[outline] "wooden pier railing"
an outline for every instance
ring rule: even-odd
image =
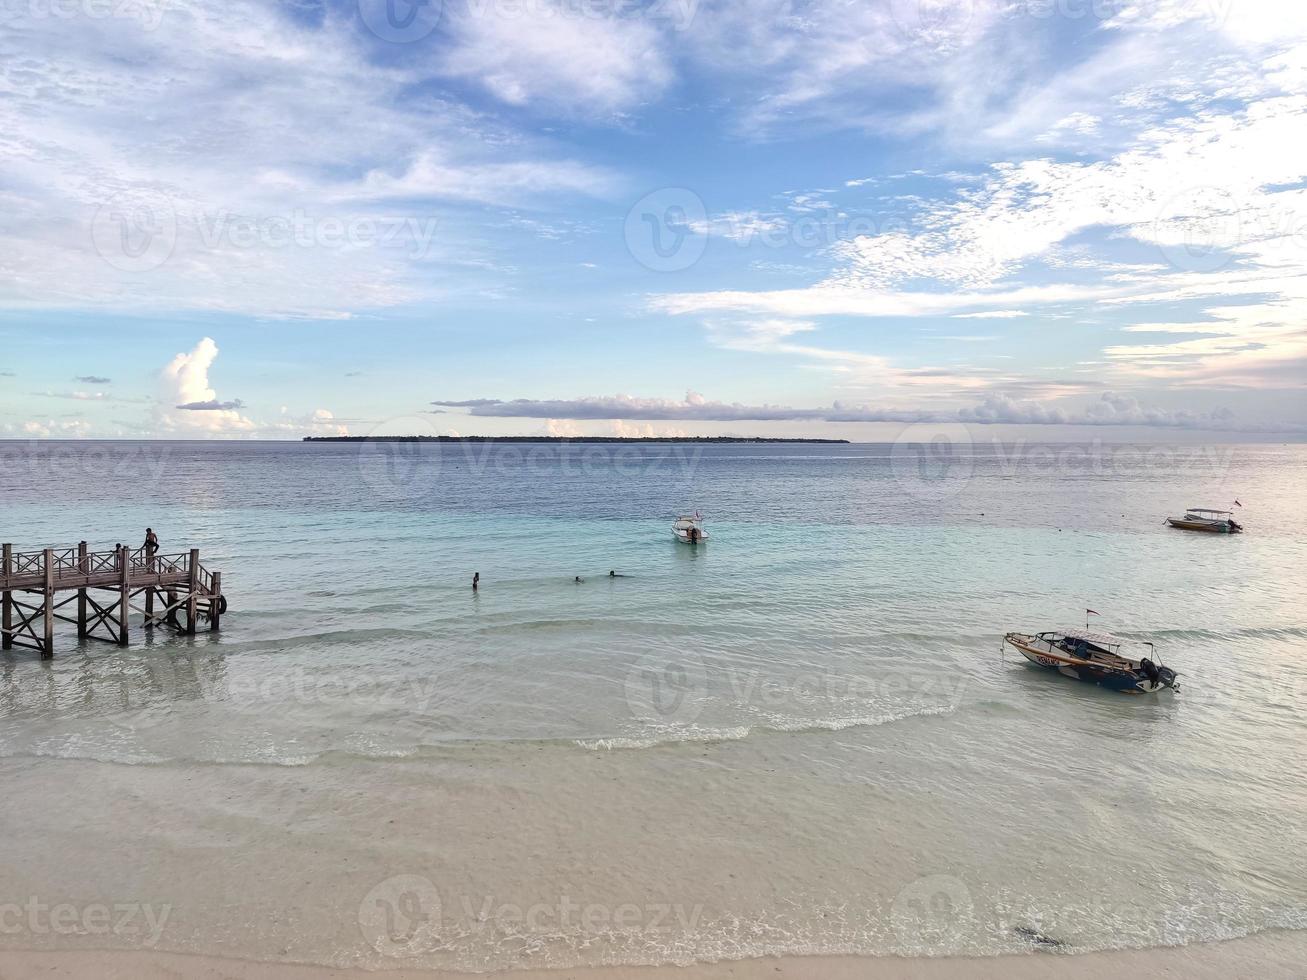
[[[0,556],[0,645],[5,651],[16,647],[37,650],[45,660],[52,657],[55,620],[77,624],[79,638],[103,640],[126,647],[129,637],[129,615],[134,610],[144,615],[143,626],[166,625],[193,636],[202,617],[215,632],[226,607],[220,572],[211,572],[201,564],[197,548],[181,554],[154,554],[120,545],[111,551],[91,552],[84,541],[74,548],[16,552],[10,544],[4,544]],[[59,611],[76,603],[76,617]],[[102,606],[105,592],[113,594]],[[143,605],[132,604],[142,598]]]

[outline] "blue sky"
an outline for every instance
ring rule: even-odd
[[[966,423],[1002,432],[1175,438],[1181,432],[1282,439],[1307,435],[1307,156],[1307,14],[1263,0],[867,0],[859,3],[704,0],[376,0],[274,3],[202,0],[21,0],[0,10],[0,436],[293,438],[314,433],[786,434],[890,439],[906,425]]]

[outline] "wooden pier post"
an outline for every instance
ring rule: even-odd
[[[119,645],[124,647],[128,646],[129,638],[128,634],[130,591],[129,555],[127,546],[119,544],[118,549],[118,560],[120,576],[119,585],[120,592],[119,603]]]
[[[145,613],[146,619],[144,624],[146,628],[152,628],[154,624],[155,588],[152,586],[148,586],[145,591]]]
[[[3,629],[3,633],[0,633],[0,649],[11,650],[13,645],[11,631],[13,627],[13,612],[11,591],[5,590],[1,600],[2,604],[2,612],[0,612],[0,625]],[[6,579],[11,574],[12,566],[12,544],[6,542],[2,547],[2,574]]]
[[[87,636],[87,590],[80,587],[78,591],[77,612],[78,638],[84,640]],[[80,541],[78,547],[78,568],[81,575],[86,577],[89,573],[87,541]]]
[[[43,598],[43,644],[41,652],[41,659],[53,659],[54,607],[54,568],[53,549],[48,548],[43,551],[44,575]]]
[[[221,572],[214,572],[212,578],[212,597],[210,601],[210,631],[219,631],[220,607],[222,593],[221,584]]]
[[[189,582],[190,592],[187,605],[188,618],[186,630],[187,635],[194,635],[196,631],[198,610],[197,606],[200,577],[199,549],[191,549],[189,557]]]

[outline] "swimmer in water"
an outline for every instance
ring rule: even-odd
[[[474,592],[478,591],[479,585],[479,572],[475,572],[472,582],[472,589]]]

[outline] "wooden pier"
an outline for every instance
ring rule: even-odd
[[[15,647],[36,650],[44,660],[53,657],[55,620],[77,625],[79,639],[96,639],[127,647],[129,640],[129,615],[133,610],[144,615],[144,627],[166,626],[194,636],[203,618],[209,630],[217,631],[225,607],[220,572],[209,572],[200,562],[198,548],[181,555],[148,555],[145,550],[119,545],[113,551],[91,552],[84,541],[75,548],[18,553],[4,543],[0,568],[0,602],[2,606],[0,645],[5,651]],[[59,611],[75,604],[76,616]]]

